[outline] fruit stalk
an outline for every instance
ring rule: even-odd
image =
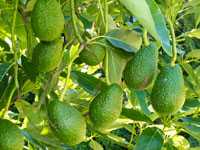
[[[101,2],[102,1],[98,0],[98,3],[99,7],[102,20],[103,24],[104,26],[105,24],[105,20],[103,10],[101,3]]]
[[[171,64],[174,65],[175,65],[175,64],[177,57],[176,41],[176,38],[174,29],[172,21],[169,19],[168,18],[168,23],[170,28],[170,32],[172,37],[172,50],[173,54]]]
[[[145,29],[144,28],[143,35],[144,45],[147,46],[149,45],[148,34],[147,30]]]
[[[82,42],[83,44],[83,40],[79,32],[77,27],[76,20],[75,7],[74,0],[70,0],[71,14],[73,27],[74,29],[74,33],[77,38],[81,44]]]
[[[64,84],[64,88],[61,95],[60,100],[61,101],[63,101],[66,90],[67,91],[69,83],[71,71],[72,66],[71,62],[68,66],[67,71],[67,76]]]
[[[19,88],[18,77],[18,65],[17,61],[18,59],[16,45],[15,31],[16,21],[17,10],[18,6],[19,0],[16,0],[14,11],[13,16],[12,24],[11,33],[12,47],[14,54],[15,66],[14,66],[15,82],[17,89]]]
[[[105,33],[109,32],[108,31],[108,7],[107,0],[104,0],[103,3],[104,7],[104,11],[105,25]]]

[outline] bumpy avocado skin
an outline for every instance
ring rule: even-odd
[[[52,130],[57,137],[64,143],[70,145],[74,145],[78,144],[84,140],[86,135],[86,123],[84,118],[78,110],[77,110],[73,107],[57,100],[52,100],[48,105],[48,110],[49,124],[52,129]]]
[[[153,43],[152,42],[149,46],[142,49],[137,52],[134,56],[127,64],[124,71],[124,78],[126,85],[130,88],[140,90],[146,89],[152,82],[156,74],[157,69],[158,55],[158,47]]]
[[[98,95],[97,95],[91,103],[89,107],[89,113],[90,119],[96,129],[99,130],[109,128],[109,127],[120,115],[122,108],[123,91],[120,86],[116,84],[112,84],[105,89]]]
[[[37,45],[33,50],[32,58],[32,62],[36,67],[38,71],[39,72],[48,72],[53,70],[59,65],[60,61],[62,58],[62,51],[63,41],[59,39],[52,42],[42,42]]]
[[[2,119],[0,119],[0,149],[3,150],[21,150],[23,149],[24,141],[23,137],[20,132],[20,131],[17,126],[10,122],[10,121]]]
[[[180,109],[181,109],[185,101],[185,96],[184,83],[183,74],[180,66],[178,65],[174,65],[176,66],[167,66],[162,69],[155,82],[154,86],[152,90],[151,97],[151,102],[154,109],[158,114],[163,115],[170,115],[175,113]]]
[[[80,57],[79,57],[82,62],[84,62],[89,65],[92,66],[98,65],[99,63],[103,61],[105,54],[105,48],[103,46],[96,44],[91,44],[93,45],[89,45],[80,53]]]
[[[31,19],[32,28],[35,34],[40,40],[45,41],[51,41],[56,39],[60,36],[63,31],[64,27],[64,16],[62,12],[60,4],[55,0],[37,0],[37,1],[32,12]]]

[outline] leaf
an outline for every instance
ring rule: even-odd
[[[196,108],[200,107],[200,99],[189,99],[191,100],[186,100],[186,102],[184,104],[183,109],[189,110],[188,109]]]
[[[191,30],[191,31],[186,33],[186,36],[193,38],[197,38],[200,39],[200,29],[195,29]]]
[[[93,140],[91,140],[89,144],[90,147],[94,150],[104,150],[102,146],[97,142]]]
[[[115,29],[111,31],[106,34],[108,36],[104,37],[109,41],[111,45],[117,48],[119,48],[125,51],[125,52],[134,53],[132,52],[137,52],[140,48],[142,44],[142,40],[141,35],[137,32],[133,30],[129,30],[121,28],[119,29]]]
[[[37,109],[29,103],[23,100],[17,100],[15,103],[15,105],[20,113],[21,116],[23,117],[27,117],[28,119],[31,123],[31,124],[35,125],[37,125],[41,124],[43,120],[43,116],[41,114],[38,109]],[[38,128],[36,126],[34,127]]]
[[[188,118],[183,118],[183,120],[182,118],[183,122],[179,122],[175,124],[182,128],[185,132],[189,134],[193,137],[199,141],[200,141],[200,118],[195,119],[187,117]]]
[[[0,99],[0,111],[7,105],[8,101],[12,100],[12,98],[16,89],[15,83],[13,78],[8,84],[3,94]]]
[[[136,96],[137,98],[137,102],[138,100],[141,109],[146,115],[150,115],[151,113],[148,108],[147,99],[146,93],[143,91],[135,91]]]
[[[106,49],[106,58],[104,60],[104,69],[106,73],[106,75],[110,83],[116,83],[121,84],[121,81],[126,64],[131,57],[131,55],[129,55],[122,51],[122,50],[111,47],[110,47]]]
[[[0,4],[1,13],[0,14],[0,21],[1,27],[0,25],[0,30],[3,30],[9,33],[11,33],[12,22],[13,16],[13,10],[14,10],[12,5],[10,5],[7,3],[2,3],[4,4]],[[27,36],[25,26],[22,15],[18,12],[17,11],[16,18],[16,22],[15,29],[18,40],[19,38],[20,43],[20,47],[23,49],[25,49],[27,46]]]
[[[68,63],[72,63],[76,58],[78,58],[80,52],[79,51],[79,44],[75,45],[72,45],[71,49],[70,47],[69,56],[69,60],[70,62]]]
[[[22,66],[25,72],[32,81],[35,81],[37,76],[38,76],[39,73],[38,72],[35,65],[32,64],[28,58],[22,55],[21,59],[22,63]]]
[[[124,108],[123,107],[121,115],[125,116],[126,117],[135,121],[142,121],[151,123],[152,122],[150,118],[146,115],[140,111],[136,109],[132,109]]]
[[[186,55],[186,59],[200,59],[200,49],[196,49],[191,51]]]
[[[110,133],[106,135],[109,139],[113,140],[113,142],[117,143],[117,144],[122,146],[125,147],[129,146],[130,150],[132,148],[133,149],[131,144],[129,144],[126,140],[126,139],[111,133]]]
[[[136,145],[135,150],[161,150],[164,140],[164,136],[162,132],[159,128],[153,127],[152,128],[148,128],[144,129],[142,133],[138,138],[136,142]]]
[[[107,36],[106,37],[106,38],[112,45],[113,46],[117,48],[120,48],[126,51],[127,52],[132,52],[130,53],[134,52],[137,52],[138,50],[137,49],[130,46],[130,45],[123,41],[119,39]]]
[[[13,64],[4,63],[0,63],[0,83],[4,77],[9,70],[13,65]]]
[[[165,52],[170,56],[172,56],[172,51],[170,43],[170,39],[168,34],[168,30],[166,26],[166,23],[164,17],[161,12],[159,8],[154,0],[119,0],[123,6],[125,6],[126,9],[130,11],[131,14],[135,16],[138,20],[152,35],[157,41],[161,42],[161,44]]]
[[[80,86],[86,91],[90,94],[95,96],[96,95],[103,89],[107,86],[106,83],[97,78],[94,77],[94,76],[84,73],[77,71],[72,71],[71,73],[71,77],[73,81],[77,82],[79,85]]]

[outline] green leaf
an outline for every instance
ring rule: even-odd
[[[9,3],[4,4],[6,3],[2,4],[0,4],[1,13],[0,14],[0,22],[1,26],[0,27],[0,31],[2,30],[7,32],[10,33],[11,33],[12,22],[13,16],[13,10],[14,10],[12,5],[7,4]],[[26,31],[25,26],[22,15],[18,12],[17,11],[16,18],[16,24],[15,29],[18,40],[19,38],[20,43],[20,47],[23,49],[25,49],[27,46],[27,35]]]
[[[125,50],[126,52],[130,52],[130,53],[139,51],[137,49],[130,46],[130,45],[123,41],[119,39],[111,37],[106,36],[106,38],[112,45],[113,46],[117,48],[119,48]]]
[[[111,45],[117,48],[119,48],[125,51],[125,52],[134,53],[132,52],[137,52],[140,48],[142,44],[142,40],[141,35],[137,32],[133,30],[129,30],[121,28],[122,29],[115,29],[111,31],[106,34],[107,35],[106,37],[107,41],[109,41]]]
[[[43,117],[39,111],[38,109],[37,109],[29,103],[23,100],[19,100],[15,102],[15,105],[20,113],[21,117],[27,117],[30,122],[32,123],[30,124],[36,125],[34,126],[41,124],[42,120],[43,122]]]
[[[13,96],[16,89],[15,83],[13,78],[8,84],[3,94],[0,99],[0,111],[6,106],[9,101],[11,101]]]
[[[124,108],[123,107],[121,115],[125,116],[126,117],[135,121],[142,121],[151,123],[152,122],[150,118],[146,115],[140,111],[136,109],[132,109]]]
[[[183,63],[185,64],[181,64],[183,68],[188,74],[190,77],[195,83],[196,84],[199,86],[200,84],[200,82],[197,76],[194,71],[194,70],[190,64]]]
[[[84,73],[77,71],[72,71],[71,73],[71,77],[73,81],[77,82],[79,85],[80,86],[86,91],[90,94],[95,96],[96,95],[103,89],[106,87],[106,83],[97,78],[94,77],[94,76]]]
[[[0,83],[4,77],[9,70],[13,65],[14,64],[0,63]]]
[[[91,140],[89,144],[90,147],[94,150],[104,150],[102,146],[97,142],[93,140]]]
[[[147,96],[146,92],[142,91],[135,91],[137,102],[138,100],[141,109],[146,115],[150,115],[151,113],[148,108],[147,100]]]
[[[159,128],[153,127],[152,128],[148,128],[144,129],[142,133],[138,138],[136,142],[136,145],[135,150],[161,150],[164,140],[164,136],[162,132]]]
[[[25,72],[32,81],[35,81],[37,76],[38,76],[39,73],[38,73],[35,65],[31,63],[29,59],[26,57],[22,55],[21,59],[22,63],[22,66]]]
[[[200,107],[200,99],[189,99],[188,101],[188,98],[184,104],[183,109],[189,110],[188,109],[196,108]]]
[[[72,45],[69,51],[68,52],[68,64],[72,64],[76,58],[78,58],[80,52],[79,49],[79,44],[75,45]]]
[[[177,125],[183,129],[183,131],[184,131],[189,134],[193,137],[199,141],[200,141],[200,118],[195,119],[191,118],[185,118],[181,119],[185,122],[182,122],[176,123]]]
[[[122,50],[111,47],[110,47],[106,49],[106,58],[104,60],[104,69],[106,73],[106,75],[110,83],[116,83],[121,84],[121,81],[126,64],[131,57],[131,55],[129,55],[123,51]]]
[[[200,49],[195,49],[191,51],[186,55],[186,59],[200,59]]]
[[[200,39],[200,29],[195,29],[191,30],[191,31],[186,33],[186,36],[193,38],[197,38]]]
[[[154,0],[137,0],[139,1],[133,0],[119,0],[124,7],[133,15],[137,18],[142,25],[146,28],[157,41],[161,42],[161,44],[166,53],[170,56],[172,56],[172,51],[170,43],[170,39],[168,34],[168,30],[166,26],[166,23],[164,17],[161,12]]]

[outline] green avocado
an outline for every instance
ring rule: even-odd
[[[60,37],[61,33],[63,32],[64,26],[64,16],[62,12],[60,4],[56,1],[58,0],[37,0],[37,1],[32,12],[31,19],[32,28],[36,36],[42,41],[52,41]]]
[[[185,101],[185,94],[184,83],[183,74],[180,66],[178,65],[174,65],[176,66],[167,66],[163,68],[162,69],[157,78],[154,84],[151,95],[151,102],[154,109],[158,114],[163,115],[170,115],[175,113],[180,109],[181,109]]]
[[[59,39],[51,42],[42,42],[37,45],[33,50],[32,58],[32,62],[36,67],[38,72],[48,72],[53,70],[59,65],[60,61],[62,58],[62,51],[63,41]]]
[[[92,66],[98,65],[99,63],[103,61],[105,54],[105,48],[103,46],[96,44],[90,44],[92,45],[87,45],[80,54],[80,56],[79,57],[82,62],[84,62],[89,65]]]
[[[54,100],[49,103],[47,108],[48,112],[49,124],[52,129],[53,133],[64,143],[72,146],[78,144],[84,140],[86,136],[86,122],[84,118],[78,110],[77,110],[73,107],[69,105],[64,103],[57,100]]]
[[[93,125],[96,129],[100,131],[103,129],[109,128],[113,123],[113,122],[117,120],[118,116],[119,117],[122,110],[122,103],[123,95],[123,91],[119,85],[117,84],[112,84],[103,90],[98,94],[90,104],[89,109],[89,113],[90,119]]]
[[[20,133],[20,129],[15,125],[9,121],[8,120],[0,119],[0,150],[22,150],[24,145],[24,140],[22,134]]]
[[[126,85],[130,88],[140,90],[146,89],[152,82],[156,74],[157,69],[158,55],[158,48],[155,43],[151,43],[150,45],[146,47],[139,50],[127,64],[124,71],[124,78]]]

